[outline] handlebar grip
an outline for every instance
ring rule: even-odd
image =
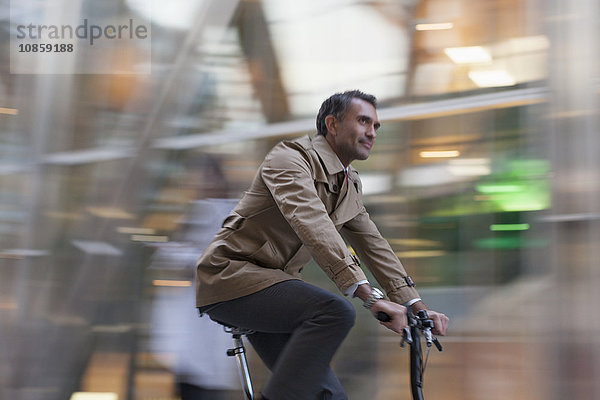
[[[390,316],[386,313],[382,311],[379,311],[376,316],[376,318],[380,321],[384,322],[388,322],[392,320]]]

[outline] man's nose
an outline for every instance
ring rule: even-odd
[[[366,133],[368,135],[366,136],[372,137],[374,139],[376,138],[377,134],[375,127],[372,124]]]

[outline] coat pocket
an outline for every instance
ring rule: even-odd
[[[275,250],[271,242],[267,241],[259,248],[248,256],[248,259],[253,263],[257,265],[269,268],[279,269],[283,269],[284,265],[283,264],[277,255]]]

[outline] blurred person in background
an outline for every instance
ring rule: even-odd
[[[385,312],[392,320],[381,324],[397,333],[407,326],[407,306],[415,312],[426,307],[397,257],[371,220],[362,202],[362,186],[357,171],[349,165],[354,160],[367,160],[379,127],[375,97],[356,90],[335,94],[323,102],[317,117],[317,135],[278,143],[266,157],[249,189],[235,208],[224,221],[221,229],[199,259],[196,272],[196,304],[201,312],[220,322],[253,330],[249,340],[272,374],[262,389],[262,398],[271,400],[348,399],[341,385],[329,365],[332,358],[354,323],[355,313],[351,304],[342,297],[302,281],[301,270],[312,257],[345,296],[359,298],[372,313]],[[389,301],[378,288],[371,287],[355,256],[350,251],[344,239],[352,246],[387,294]],[[449,320],[444,314],[429,310],[430,318],[434,321],[436,334],[445,335]]]
[[[197,318],[197,313],[193,306],[195,299],[193,287],[159,287],[154,289],[151,325],[151,347],[158,360],[170,368],[174,377],[175,391],[181,400],[225,400],[239,397],[237,392],[240,386],[235,360],[224,356],[231,345],[231,335],[226,333],[222,326],[206,318]],[[181,197],[189,199],[185,212],[179,220],[179,228],[170,242],[155,244],[156,250],[152,257],[150,268],[154,274],[164,278],[175,277],[179,279],[192,280],[196,261],[219,228],[222,221],[230,212],[236,203],[226,198],[229,190],[228,181],[223,173],[219,159],[209,154],[194,155],[184,162],[171,187],[176,187]]]

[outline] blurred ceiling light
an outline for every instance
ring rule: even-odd
[[[91,206],[87,207],[87,211],[92,215],[98,217],[104,218],[119,219],[131,219],[135,218],[134,215],[127,212],[121,209],[113,207],[97,207]]]
[[[116,393],[106,392],[75,392],[71,395],[70,400],[118,400],[118,396]]]
[[[131,238],[132,241],[147,242],[158,242],[163,243],[168,241],[168,236],[145,235],[144,235],[132,235]]]
[[[8,108],[0,107],[0,114],[14,115],[18,115],[18,109]]]
[[[487,50],[480,46],[469,46],[465,47],[460,47],[448,48],[444,49],[445,54],[456,64],[483,63],[491,62],[492,58],[490,54]]]
[[[476,159],[464,159],[450,160],[449,162],[448,169],[451,174],[458,176],[477,176],[488,175],[491,173],[490,160],[485,158],[480,158]]]
[[[152,282],[153,286],[170,287],[190,287],[192,286],[192,282],[188,280],[163,280],[157,279]]]
[[[458,176],[483,176],[491,174],[491,168],[488,166],[480,165],[478,166],[449,166],[448,169],[451,174]]]
[[[507,71],[503,70],[488,70],[486,71],[470,71],[468,74],[469,78],[479,87],[495,87],[512,86],[516,84],[515,80]]]
[[[442,151],[421,151],[418,155],[422,158],[449,158],[458,157],[461,153],[457,150],[446,150]]]
[[[126,0],[127,6],[140,15],[153,23],[169,28],[186,29],[191,26],[200,8],[206,2],[203,0],[172,0],[168,2],[155,0],[150,1],[146,0]]]
[[[138,227],[118,227],[116,231],[120,233],[131,234],[135,234],[150,235],[155,233],[155,229]]]
[[[418,31],[425,31],[442,30],[446,30],[451,29],[454,27],[453,23],[449,22],[446,22],[442,23],[421,23],[416,25],[415,28]]]

